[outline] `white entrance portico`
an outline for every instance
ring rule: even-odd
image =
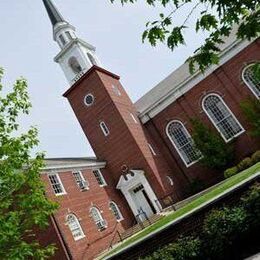
[[[135,216],[142,212],[145,212],[146,216],[149,217],[154,214],[161,212],[159,206],[156,202],[157,198],[155,194],[147,180],[144,174],[144,171],[140,170],[130,170],[128,174],[121,176],[117,185],[117,189],[120,189],[127,201],[132,211]],[[140,216],[141,220],[145,220],[145,216],[141,214]]]

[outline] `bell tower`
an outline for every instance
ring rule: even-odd
[[[74,27],[66,21],[51,0],[43,0],[43,2],[53,27],[53,37],[54,41],[58,44],[61,50],[54,59],[61,67],[70,85],[72,85],[79,79],[94,65],[100,66],[101,65],[95,53],[95,47],[88,43],[77,37],[75,27]]]
[[[120,77],[102,68],[96,56],[94,47],[78,38],[75,33],[75,28],[66,22],[50,0],[43,0],[53,26],[53,35],[54,39],[59,45],[61,49],[60,53],[55,57],[55,61],[59,63],[63,70],[71,86],[64,94],[68,100],[97,158],[107,162],[106,169],[109,173],[111,184],[105,188],[110,198],[118,196],[128,205],[134,216],[144,213],[148,216],[160,211],[161,206],[158,199],[164,196],[171,191],[165,177],[173,171],[162,156],[157,156],[151,148],[152,140],[147,130],[139,120],[136,109],[120,82]]]

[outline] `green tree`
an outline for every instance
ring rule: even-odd
[[[223,139],[200,121],[197,119],[192,119],[191,122],[193,126],[192,138],[193,138],[196,148],[201,152],[203,156],[200,160],[200,163],[206,166],[206,167],[215,169],[222,170],[229,164],[233,161],[233,150],[231,146],[226,144]]]
[[[260,100],[253,98],[241,102],[241,104],[240,105],[244,113],[251,125],[252,129],[250,132],[252,136],[256,137],[260,137]],[[260,80],[259,81],[260,83]]]
[[[245,231],[247,230],[248,226],[246,222],[247,214],[243,207],[234,207],[228,208],[224,207],[224,208],[212,210],[204,220],[203,228],[201,236],[202,244],[203,251],[205,255],[204,259],[211,259],[212,256],[216,258],[213,259],[227,259],[222,256],[223,252],[228,248],[230,248],[235,239],[240,235],[242,236]]]
[[[189,0],[146,0],[147,5],[155,7],[163,7],[165,11],[159,14],[157,20],[147,22],[146,27],[142,37],[143,41],[148,40],[151,45],[155,47],[158,42],[166,42],[167,46],[172,50],[181,45],[185,45],[185,32],[188,27],[188,23],[194,12],[198,15],[197,21],[191,25],[196,32],[205,31],[209,34],[203,45],[195,51],[193,56],[188,59],[190,66],[190,71],[194,72],[196,64],[202,72],[210,65],[218,63],[220,50],[218,46],[222,43],[224,37],[229,36],[234,25],[239,24],[237,35],[237,39],[246,39],[251,40],[260,35],[260,5],[259,0],[239,0],[235,1],[225,0],[199,0],[195,1]],[[109,0],[112,2],[121,2],[122,4],[139,2],[136,0]],[[180,21],[175,18],[178,11],[182,16],[184,20]]]
[[[37,154],[35,159],[31,158],[30,154],[33,148],[38,144],[37,133],[37,129],[32,127],[27,132],[20,134],[16,131],[19,130],[18,120],[20,115],[28,114],[31,106],[27,91],[27,83],[25,79],[18,79],[15,83],[11,92],[4,95],[2,81],[3,71],[0,67],[0,259],[44,259],[52,255],[55,249],[53,245],[43,247],[38,243],[34,233],[38,230],[44,229],[48,224],[49,217],[56,209],[57,205],[46,198],[44,194],[44,186],[41,181],[39,173],[43,165],[43,154]]]

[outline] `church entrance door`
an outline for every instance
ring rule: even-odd
[[[132,195],[138,212],[145,212],[146,216],[149,217],[156,213],[156,210],[153,205],[143,186],[144,185],[138,185],[137,187],[132,190]],[[141,220],[145,220],[145,216],[141,214],[140,216]]]

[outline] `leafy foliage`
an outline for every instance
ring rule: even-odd
[[[170,244],[167,246],[162,248],[162,249],[155,252],[150,256],[149,256],[143,259],[148,260],[154,260],[159,259],[157,260],[165,259],[184,260],[197,259],[198,255],[199,255],[200,249],[201,244],[199,239],[198,238],[188,237],[184,237],[186,238],[182,238],[178,239],[175,243]]]
[[[259,221],[260,215],[260,184],[257,182],[242,196],[237,206],[224,207],[212,210],[206,215],[200,230],[191,236],[186,236],[179,239],[175,242],[161,248],[152,253],[151,255],[144,258],[144,260],[169,259],[185,260],[188,259],[234,259],[231,252],[233,249],[236,253],[240,248],[237,247],[238,245],[243,247],[246,241],[252,239],[250,235],[256,231],[256,235],[258,236],[258,232],[260,225]],[[248,245],[251,246],[250,240]]]
[[[238,173],[238,169],[235,165],[234,167],[228,168],[228,169],[224,171],[224,177],[227,178],[231,177],[236,174]]]
[[[259,227],[260,225],[259,221],[260,217],[260,183],[258,182],[250,188],[250,189],[242,198],[243,207],[246,209],[247,213],[247,222],[252,225],[255,226]]]
[[[143,41],[148,40],[151,45],[155,46],[160,42],[166,42],[168,47],[172,50],[181,45],[185,44],[185,39],[184,37],[185,31],[188,27],[188,23],[194,12],[199,13],[198,17],[193,29],[197,32],[202,31],[206,31],[209,35],[202,46],[195,51],[193,56],[188,59],[190,67],[190,71],[194,72],[197,67],[203,72],[210,65],[219,63],[219,55],[220,51],[219,44],[223,43],[223,38],[229,36],[234,25],[239,24],[237,34],[237,39],[246,39],[250,40],[260,35],[260,5],[258,0],[240,0],[236,1],[224,0],[200,0],[196,1],[188,0],[146,0],[146,3],[150,6],[156,7],[158,5],[164,7],[165,13],[160,13],[158,20],[147,22],[145,30],[142,37]],[[136,2],[139,0],[109,0],[112,2],[120,2],[123,4]],[[183,21],[178,21],[175,19],[177,11],[182,14],[186,13],[183,17]]]
[[[194,141],[196,148],[201,152],[203,156],[199,162],[207,167],[215,169],[219,169],[221,170],[225,168],[233,159],[233,148],[229,145],[227,145],[221,137],[206,126],[202,122],[197,119],[191,120],[193,127],[192,137]]]
[[[218,210],[212,210],[209,215],[205,219],[203,227],[202,242],[204,249],[203,250],[207,256],[216,256],[218,255],[221,260],[221,255],[226,248],[232,244],[238,234],[245,232],[247,228],[246,223],[247,212],[241,207],[236,207],[232,208],[225,208]]]
[[[255,163],[260,162],[260,150],[257,151],[253,154],[251,158],[254,164]]]
[[[35,230],[45,228],[48,224],[48,218],[58,206],[50,201],[44,196],[44,187],[39,174],[40,170],[43,166],[43,154],[38,154],[34,160],[30,156],[30,152],[38,143],[36,128],[30,128],[26,133],[18,134],[19,126],[17,122],[20,114],[28,114],[31,106],[27,91],[27,83],[25,79],[21,78],[16,81],[12,91],[5,96],[1,93],[0,96],[0,259],[44,259],[52,255],[54,251],[54,246],[50,246],[43,248],[37,241],[34,234]],[[0,92],[4,92],[3,91],[2,79],[3,75],[3,71],[0,67]]]
[[[255,137],[260,137],[260,100],[253,98],[252,98],[241,102],[241,104],[240,105],[244,113],[251,125],[252,126],[251,135]],[[260,69],[259,70],[260,72]]]

